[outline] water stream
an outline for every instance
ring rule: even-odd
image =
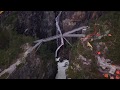
[[[61,62],[60,61],[60,57],[58,58],[56,58],[58,69],[58,71],[56,75],[55,79],[66,79],[66,69],[68,69],[69,64],[69,60],[66,59]]]

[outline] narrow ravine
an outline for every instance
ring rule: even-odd
[[[59,25],[60,20],[59,19],[62,12],[61,10],[58,15],[55,19],[56,23],[56,31],[60,33],[57,35],[45,38],[34,41],[34,45],[32,46],[28,46],[22,54],[22,56],[17,59],[16,58],[16,62],[8,67],[8,68],[4,70],[0,73],[0,77],[5,74],[7,73],[9,74],[7,78],[17,69],[17,65],[18,67],[21,63],[25,63],[25,60],[29,53],[30,53],[35,50],[35,52],[36,52],[42,43],[45,42],[51,41],[56,39],[60,38],[60,42],[61,40],[60,44],[56,50],[55,54],[55,58],[57,58],[58,64],[57,62],[58,66],[58,72],[56,76],[56,79],[65,79],[66,77],[66,76],[65,72],[68,67],[69,63],[69,60],[63,60],[63,62],[60,62],[59,59],[61,59],[56,57],[60,57],[58,55],[58,53],[60,49],[64,44],[64,39],[70,44],[65,37],[77,37],[82,38],[80,37],[85,37],[85,35],[83,34],[71,34],[73,33],[80,30],[84,28],[88,28],[87,26],[83,26],[72,30],[67,32],[63,33],[62,32]],[[27,30],[26,28],[25,33]],[[57,42],[58,44],[58,39]]]

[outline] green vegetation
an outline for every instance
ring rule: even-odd
[[[12,24],[15,24],[17,20],[17,16],[18,12],[16,11],[15,11],[11,13],[8,17],[4,19],[5,20],[1,22],[3,23],[1,23],[3,27],[8,25],[12,25],[15,26]]]
[[[9,47],[9,42],[10,42],[9,38],[10,38],[8,31],[7,32],[5,31],[0,31],[0,49],[4,49]]]
[[[56,49],[56,41],[49,41],[51,42],[42,43],[40,47],[37,52],[37,54],[40,54],[41,58],[41,60],[46,60],[55,59],[55,53],[54,53]]]
[[[32,43],[33,40],[35,40],[31,37],[23,35],[17,34],[16,30],[16,26],[15,26],[17,19],[17,13],[13,13],[5,19],[4,22],[0,23],[2,24],[0,27],[0,68],[6,68],[14,62],[17,57],[18,59],[18,55],[22,52],[22,50],[21,46],[26,43]]]
[[[18,68],[22,67],[26,64],[22,63],[18,65],[17,64],[17,68]]]
[[[109,37],[107,36],[102,38],[101,40],[98,40],[98,42],[102,41],[100,42],[105,42],[109,50],[109,52],[107,54],[107,58],[111,59],[112,60],[114,64],[120,65],[120,59],[119,61],[120,56],[119,53],[120,49],[119,45],[120,47],[120,12],[112,11],[110,12],[108,12],[104,15],[99,18],[96,22],[98,25],[99,23],[98,29],[100,29],[100,32],[103,33],[107,30],[110,30],[110,34],[113,36]],[[94,24],[95,23],[90,23],[90,27],[93,28]]]
[[[95,23],[100,25],[97,25],[97,31],[98,31],[102,34],[106,33],[105,32],[105,31],[110,30],[110,34],[113,36],[106,36],[99,40],[97,40],[89,43],[93,44],[92,45],[96,42],[105,42],[107,47],[108,47],[108,51],[109,50],[106,56],[106,58],[108,58],[112,60],[114,64],[120,65],[120,57],[119,53],[120,49],[120,12],[112,11],[110,12],[108,12],[100,17],[98,20],[90,21],[89,24],[90,28],[90,32],[87,32],[89,33],[87,34],[95,32],[94,31],[94,27]],[[71,51],[70,60],[70,65],[67,71],[68,78],[82,79],[86,79],[105,78],[101,75],[100,74],[98,70],[97,70],[98,68],[96,64],[96,61],[94,57],[90,54],[92,52],[88,51],[86,51],[81,45],[79,40],[78,43],[74,45],[74,46]],[[82,64],[79,60],[79,63],[77,60],[79,54],[80,54],[87,58],[92,59],[92,62],[90,67],[85,67],[87,66],[83,65]],[[72,64],[74,63],[78,63],[76,65],[79,64],[79,65],[81,68],[81,70],[80,71],[76,69],[76,66]]]
[[[57,66],[57,62],[55,60],[55,51],[57,47],[56,46],[56,39],[55,41],[45,42],[47,43],[42,43],[40,47],[37,52],[37,54],[41,61],[42,65],[41,69],[42,67],[42,71],[40,72],[49,72],[49,69],[52,68],[52,69],[58,67]],[[55,66],[56,66],[57,67],[55,67]]]
[[[80,42],[80,41],[76,43],[75,43],[73,47],[71,49],[70,62],[69,69],[68,67],[66,74],[67,72],[67,76],[68,78],[77,79],[92,79],[103,78],[101,74],[99,73],[97,69],[98,69],[97,66],[96,61],[93,55],[90,54],[93,52],[85,50]],[[80,61],[82,60],[77,59],[79,56],[79,54],[83,55],[85,58],[90,59],[92,60],[91,65],[87,65],[89,66],[86,65],[82,65],[84,64]],[[77,67],[79,64],[80,68]]]

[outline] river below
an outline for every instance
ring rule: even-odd
[[[56,60],[58,63],[57,62],[58,70],[58,71],[56,75],[55,79],[66,79],[66,69],[68,69],[69,64],[69,60],[66,59],[61,62],[58,60],[61,58],[56,58]]]

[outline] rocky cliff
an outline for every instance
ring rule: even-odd
[[[55,35],[55,13],[52,11],[6,11],[0,16],[1,26],[1,30],[6,31],[4,30],[13,31],[17,31],[17,34],[20,35],[20,34],[23,35],[22,37],[30,36],[31,36],[35,39],[48,37],[54,35]],[[51,41],[49,44],[45,44],[43,47],[43,50],[42,50],[38,50],[38,52],[31,53],[27,58],[26,61],[26,63],[22,65],[15,71],[11,74],[9,78],[23,79],[27,78],[34,79],[40,79],[42,78],[51,79],[55,78],[55,76],[57,72],[57,65],[55,61],[54,54],[54,49],[56,46],[56,42],[55,44],[53,40],[53,45]],[[9,62],[13,63],[13,62],[9,60]],[[16,41],[16,43],[18,42],[20,41]],[[20,48],[19,46],[16,47]],[[17,56],[19,56],[18,53]],[[21,38],[21,36],[19,37],[20,38]],[[41,52],[41,51],[42,51],[42,55]],[[51,55],[50,57],[49,54]],[[24,42],[23,44],[25,44]],[[48,55],[49,57],[48,59]],[[47,58],[44,58],[45,57]]]
[[[108,12],[102,11],[63,11],[60,19],[60,25],[62,29],[62,31],[63,33],[79,27],[81,26],[88,25],[89,25],[90,22],[96,23],[93,21],[97,20],[96,21],[98,20],[100,16],[104,15],[104,14]],[[61,49],[60,56],[65,59],[65,58],[69,59],[69,51],[71,50],[67,49],[66,49],[68,44],[65,44],[63,47],[63,49]],[[70,43],[74,43],[80,39],[78,38],[66,38],[68,39]],[[80,31],[79,33],[81,33]]]
[[[69,67],[67,71],[68,78],[75,79],[112,79],[120,79],[120,74],[116,72],[119,72],[119,68],[120,62],[119,57],[120,59],[119,50],[120,42],[119,44],[120,37],[119,33],[120,23],[120,12],[112,11],[110,11],[103,15],[100,18],[96,19],[98,20],[90,21],[88,25],[90,26],[90,32],[87,33],[86,38],[87,38],[85,44],[82,38],[78,40],[77,41],[70,50],[72,50],[68,52],[70,52],[69,59],[70,63]],[[97,57],[102,57],[102,59],[97,59]],[[109,63],[110,67],[109,69],[109,67],[107,63]],[[92,37],[90,36],[91,34],[92,36]],[[115,69],[112,68],[115,67]],[[104,65],[102,65],[103,63]],[[105,65],[105,67],[103,66]],[[90,49],[87,49],[88,48]],[[102,61],[102,64],[101,63]]]
[[[6,11],[0,16],[1,28],[3,30],[10,30],[17,31],[17,34],[20,34],[26,36],[31,36],[35,39],[49,37],[56,34],[55,19],[58,13],[57,11]],[[26,60],[26,63],[18,67],[15,72],[11,74],[9,78],[12,79],[12,78],[23,79],[27,78],[30,79],[50,79],[55,78],[55,77],[57,70],[57,64],[56,64],[54,56],[55,50],[57,48],[56,44],[56,40],[52,42],[47,44],[43,44],[43,45],[36,54],[35,52],[34,52],[29,55]],[[62,32],[63,33],[69,31],[73,29],[84,25],[88,25],[89,21],[93,20],[97,20],[104,12],[100,11],[63,11],[61,16],[60,19],[60,25]],[[60,56],[65,57],[63,58],[68,58],[69,56],[69,49],[66,49],[66,44],[60,52]],[[73,44],[77,39],[75,38],[76,39],[69,38],[68,40]],[[68,54],[66,54],[67,52]]]

